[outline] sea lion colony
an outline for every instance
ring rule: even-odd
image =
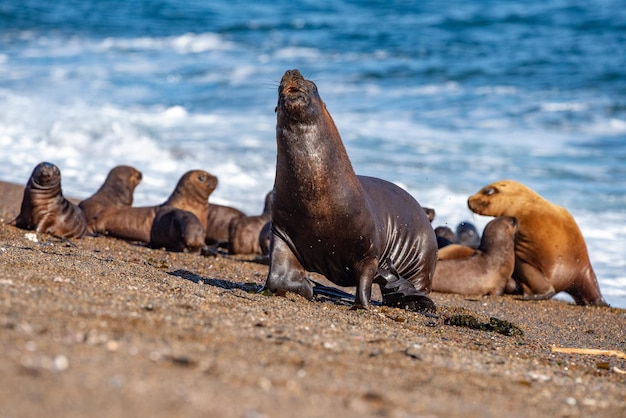
[[[191,170],[182,176],[169,198],[161,204],[145,207],[132,206],[134,191],[142,179],[141,171],[129,166],[114,167],[99,190],[77,205],[62,197],[60,169],[47,161],[37,165],[27,183],[19,215],[10,223],[17,227],[35,231],[41,241],[45,234],[62,239],[80,238],[86,234],[110,236],[143,243],[153,248],[221,255],[246,253],[269,257],[269,268],[266,288],[278,295],[290,291],[311,299],[317,288],[306,276],[309,271],[323,274],[334,284],[356,287],[355,305],[369,306],[372,284],[379,284],[384,304],[420,311],[434,311],[435,307],[427,294],[432,290],[474,295],[511,293],[521,294],[524,299],[547,299],[561,291],[568,292],[579,305],[606,305],[591,266],[584,240],[573,218],[567,210],[551,203],[526,186],[510,180],[503,180],[484,187],[468,199],[468,208],[477,214],[497,217],[485,227],[483,239],[471,223],[461,222],[455,232],[446,226],[432,227],[435,210],[423,207],[404,190],[386,180],[355,175],[337,128],[313,82],[304,78],[298,70],[288,70],[281,80],[277,108],[277,160],[274,189],[266,194],[264,209],[260,215],[248,216],[236,208],[210,203],[210,196],[219,183],[217,177],[203,170]],[[557,248],[576,248],[576,253],[568,257]],[[549,224],[551,230],[548,234],[543,228]],[[554,245],[554,236],[562,246]]]

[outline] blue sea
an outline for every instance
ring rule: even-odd
[[[261,213],[265,193],[272,188],[275,171],[275,112],[278,82],[285,70],[296,68],[315,82],[339,129],[357,173],[395,181],[438,214],[433,224],[455,226],[462,221],[472,221],[480,230],[489,220],[468,211],[466,198],[494,180],[517,179],[572,213],[584,234],[603,295],[612,306],[626,307],[626,3],[622,0],[434,1],[353,1],[125,0],[3,0],[0,4],[0,179],[25,184],[37,162],[50,161],[61,167],[64,194],[81,198],[93,194],[113,166],[128,163],[145,174],[134,198],[137,205],[157,204],[165,200],[182,174],[191,169],[204,169],[219,177],[219,186],[210,201],[235,206],[250,214]]]

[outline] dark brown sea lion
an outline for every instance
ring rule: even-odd
[[[437,241],[438,247],[440,249],[444,247],[456,243],[456,236],[454,232],[450,227],[446,226],[437,226],[434,230]]]
[[[232,222],[238,219],[246,216],[245,213],[233,207],[209,203],[209,208],[207,217],[206,236],[206,244],[227,243],[229,238],[229,227]]]
[[[12,223],[21,229],[36,230],[39,240],[44,233],[63,238],[80,238],[86,234],[86,221],[85,216],[78,206],[63,197],[61,182],[61,172],[57,166],[48,162],[41,162],[34,169],[25,188],[20,213]]]
[[[481,242],[481,238],[479,233],[476,227],[470,222],[465,221],[458,224],[455,231],[456,239],[456,243],[462,245],[474,248],[478,248]]]
[[[426,207],[423,207],[423,209],[427,215],[428,218],[431,224],[434,219],[436,215],[436,213],[434,209]]]
[[[518,226],[517,220],[512,217],[498,217],[488,223],[484,230],[480,245],[476,251],[466,246],[474,252],[471,256],[451,259],[440,259],[437,263],[432,283],[432,291],[470,295],[500,295],[504,293],[511,278],[515,265],[515,258],[514,241]],[[512,283],[508,286],[515,288],[516,284]]]
[[[229,227],[229,233],[228,246],[229,254],[263,254],[260,242],[260,234],[264,225],[270,221],[271,217],[271,205],[272,193],[271,191],[266,194],[263,211],[261,215],[242,217],[232,221]]]
[[[487,185],[468,199],[468,207],[476,213],[488,216],[513,216],[519,221],[519,230],[516,236],[515,245],[516,262],[513,277],[520,286],[526,299],[547,299],[559,292],[564,291],[571,295],[578,305],[606,305],[600,291],[596,277],[590,262],[585,241],[572,215],[564,208],[548,201],[527,186],[513,180],[504,180]]]
[[[186,210],[178,209],[169,205],[163,205],[158,209],[151,228],[149,247],[154,248],[163,248],[169,251],[195,253],[199,252],[205,244],[205,231],[199,219],[192,213]]]
[[[435,305],[426,294],[430,291],[437,255],[437,245],[433,229],[424,210],[414,198],[398,186],[381,179],[356,175],[354,171],[334,122],[319,95],[315,84],[303,78],[298,70],[286,71],[280,83],[277,110],[277,161],[272,208],[272,240],[270,254],[270,268],[265,287],[280,295],[290,290],[309,299],[313,297],[313,285],[306,275],[307,271],[320,273],[339,286],[356,286],[356,306],[366,306],[370,303],[372,283],[380,284],[384,304],[418,310],[435,310]]]
[[[110,206],[132,206],[134,190],[141,181],[142,177],[142,173],[133,167],[125,165],[120,165],[111,169],[106,179],[98,191],[88,198],[80,202],[79,207],[84,211],[88,226],[88,231],[91,232],[90,224],[96,215],[103,209]]]
[[[269,255],[271,245],[272,229],[271,225],[271,221],[268,221],[262,228],[259,234],[259,246],[261,250],[261,255]]]
[[[159,207],[167,205],[193,213],[200,221],[204,228],[206,223],[201,220],[206,220],[209,208],[208,198],[217,185],[217,178],[203,170],[190,170],[182,176],[169,198],[161,205],[141,207],[108,207],[104,209],[96,216],[92,227],[95,233],[103,234],[133,241],[149,242],[153,222]]]

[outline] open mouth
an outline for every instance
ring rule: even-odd
[[[291,86],[286,88],[280,96],[280,104],[283,106],[292,107],[301,105],[306,103],[306,94],[301,89],[296,86]]]

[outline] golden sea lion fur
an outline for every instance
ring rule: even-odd
[[[519,228],[515,242],[516,263],[513,276],[527,299],[546,299],[562,291],[570,294],[578,305],[606,305],[599,288],[596,276],[590,262],[585,241],[579,228],[572,215],[564,208],[550,202],[530,188],[516,181],[510,180],[501,180],[485,186],[467,200],[469,208],[477,214],[488,216],[513,216],[519,221]]]

